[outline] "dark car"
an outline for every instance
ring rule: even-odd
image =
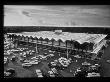
[[[47,53],[42,54],[45,56],[46,56],[49,54]]]
[[[77,72],[75,75],[75,77],[86,77],[87,76],[87,72],[85,71],[80,71],[82,72]]]
[[[15,62],[17,58],[16,56],[12,56],[11,61]]]
[[[8,57],[4,57],[4,65],[7,65],[9,62],[9,58]]]
[[[56,66],[55,64],[55,66],[50,63],[48,63],[49,68],[52,68]]]
[[[57,65],[54,67],[58,70],[64,70],[65,66],[64,68],[62,65]]]

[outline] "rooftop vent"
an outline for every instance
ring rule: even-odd
[[[55,34],[59,35],[62,34],[62,30],[55,30]]]

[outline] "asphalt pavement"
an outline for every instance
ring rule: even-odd
[[[104,54],[101,59],[100,61],[102,69],[101,70],[101,75],[104,77],[110,77],[110,63],[109,63],[105,61],[110,60],[110,46],[109,46],[105,49]]]

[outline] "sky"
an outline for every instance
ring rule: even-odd
[[[84,27],[89,26],[89,27],[93,26],[98,27],[109,27],[110,25],[110,6],[108,5],[25,5],[27,6],[21,5],[4,5],[4,26],[52,26],[71,27],[75,27],[79,26],[80,27]]]

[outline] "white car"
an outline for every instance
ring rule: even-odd
[[[83,62],[82,65],[91,65],[91,64],[87,62]]]
[[[50,76],[51,77],[55,77],[54,73],[52,72],[54,71],[48,71],[48,72]]]
[[[7,54],[10,55],[10,50],[7,50]]]
[[[77,72],[81,72],[80,67],[79,69],[78,67]]]
[[[36,73],[38,77],[43,77],[42,73],[40,69],[36,69]]]
[[[50,50],[49,50],[49,52],[54,52]]]
[[[35,57],[30,58],[32,59],[39,59],[39,58],[35,56]]]
[[[37,56],[41,58],[39,59],[46,59],[46,56],[41,55]]]
[[[107,60],[108,63],[110,63],[110,60]]]
[[[33,52],[30,52],[30,55],[33,55]]]
[[[57,74],[58,73],[56,69],[54,68],[50,69],[54,72],[52,73],[56,73]]]
[[[81,56],[77,55],[73,56],[77,58],[81,58]]]
[[[49,50],[49,52],[55,53],[55,51],[53,51]]]
[[[11,75],[11,73],[9,72],[4,72],[4,75],[7,76]]]
[[[55,55],[53,54],[48,54],[50,55],[46,55],[52,57]]]
[[[4,54],[5,55],[11,55],[6,52]]]
[[[35,51],[34,50],[30,51],[34,53]]]
[[[38,64],[39,62],[35,60],[28,63],[32,64]]]
[[[9,51],[20,51],[18,50],[12,49]]]
[[[4,57],[4,64],[6,64],[8,59],[7,57]]]
[[[22,66],[24,67],[25,66],[29,67],[33,65],[29,63],[23,63]]]
[[[68,60],[65,58],[60,58],[59,61],[61,64],[62,65],[65,67],[66,67],[70,64],[70,60]]]
[[[65,62],[61,62],[61,66],[62,65],[65,67],[69,67],[67,66],[70,65]]]
[[[88,73],[87,77],[100,77],[100,73],[99,73],[91,72],[93,73]]]
[[[25,60],[22,62],[28,63],[31,61],[29,60]]]
[[[55,62],[51,62],[52,67],[53,66],[56,66],[56,63]]]
[[[19,49],[19,51],[24,51],[21,49]]]

